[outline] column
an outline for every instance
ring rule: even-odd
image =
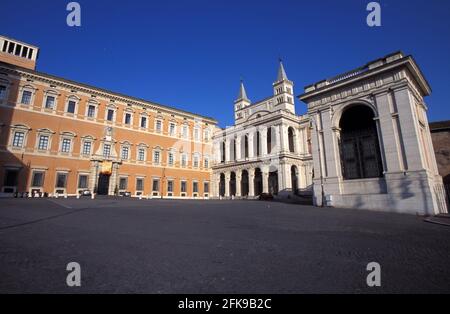
[[[111,196],[114,196],[116,191],[117,184],[118,170],[118,163],[114,162],[113,161],[112,168],[112,173],[110,178],[108,194]]]
[[[242,156],[241,158],[241,137],[239,134],[235,140],[236,142],[236,160],[241,160]]]
[[[255,173],[254,169],[248,169],[249,185],[249,191],[248,196],[250,197],[254,197],[254,183]]]
[[[249,159],[252,159],[254,156],[254,135],[256,135],[252,132],[248,134],[248,145]]]
[[[214,161],[217,165],[218,164],[221,162],[221,143],[220,141],[216,141],[215,143],[214,141]]]
[[[296,128],[294,128],[294,151],[297,155],[298,154],[302,153],[302,147],[303,145],[299,130]]]
[[[231,155],[230,152],[231,151],[230,142],[231,142],[229,138],[226,138],[225,143],[225,162],[229,162],[230,160]]]
[[[242,174],[241,170],[238,170],[234,173],[236,173],[236,197],[241,197],[241,184]]]
[[[91,164],[90,172],[89,185],[89,189],[91,192],[92,193],[97,193],[98,172],[99,166],[99,162],[97,161],[92,161]]]
[[[280,153],[281,151],[281,134],[280,125],[276,125],[275,127],[274,125],[275,135],[275,139],[274,139],[276,143],[274,150],[275,150],[275,153]]]
[[[226,172],[225,175],[225,197],[230,197],[230,172]]]
[[[268,183],[269,175],[268,167],[263,167],[261,168],[262,176],[262,193],[268,193],[269,191],[269,187]]]
[[[283,180],[282,187],[282,189],[280,184],[279,183],[280,189],[285,190],[289,193],[293,192],[292,191],[292,186],[291,169],[291,165],[289,164],[281,164],[281,165],[280,169],[283,171],[281,171],[283,174]]]
[[[284,152],[288,151],[289,146],[288,137],[288,125],[283,124],[279,126],[281,131],[280,133],[281,151]]]
[[[260,129],[260,137],[261,153],[262,157],[267,156],[267,127],[265,127]]]

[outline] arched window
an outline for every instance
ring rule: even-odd
[[[340,144],[343,177],[347,180],[354,179],[382,177],[382,168],[376,124],[374,120],[374,114],[370,107],[363,105],[356,105],[345,110],[342,115],[339,125],[341,129]]]
[[[244,138],[244,157],[247,158],[249,157],[249,152],[248,139],[248,135],[245,135]]]
[[[267,152],[269,155],[272,151],[272,129],[270,126],[267,130]]]
[[[294,140],[294,129],[291,127],[289,127],[288,130],[288,136],[289,152],[295,153]]]
[[[260,133],[258,130],[256,133],[256,156],[260,156],[261,153],[260,148]]]
[[[225,152],[226,146],[225,141],[222,141],[221,146],[221,161],[222,163],[225,162]]]

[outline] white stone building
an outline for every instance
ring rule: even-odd
[[[293,194],[312,193],[312,156],[310,150],[309,136],[310,130],[308,117],[295,115],[293,83],[288,79],[281,60],[280,62],[277,79],[273,84],[273,95],[263,100],[253,103],[248,99],[243,83],[241,82],[238,98],[234,103],[235,119],[235,125],[216,132],[213,137],[214,157],[212,180],[212,191],[214,196],[228,198],[254,198],[263,193],[269,193],[278,197],[286,197]]]
[[[427,119],[427,107],[423,98],[431,93],[431,88],[413,58],[397,52],[369,63],[362,67],[330,79],[324,80],[306,87],[304,94],[298,97],[307,104],[312,127],[312,148],[314,163],[314,205],[395,211],[404,213],[435,214],[447,212],[442,180],[438,172]]]

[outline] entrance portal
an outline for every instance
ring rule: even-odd
[[[98,195],[108,195],[109,193],[109,187],[110,175],[100,173],[98,181],[98,186],[97,191]]]

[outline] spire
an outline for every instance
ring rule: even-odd
[[[277,82],[285,80],[288,80],[283,64],[281,58],[279,60],[279,67],[278,71]]]
[[[240,82],[240,87],[238,96],[237,100],[248,100],[245,88],[243,82],[242,78]]]

